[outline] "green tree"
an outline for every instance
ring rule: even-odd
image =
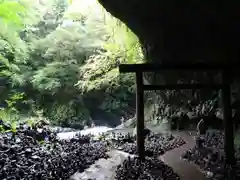
[[[95,1],[74,1],[70,6],[63,0],[51,0],[38,3],[27,3],[27,10],[23,18],[24,22],[20,29],[15,30],[16,37],[8,33],[8,29],[5,30],[4,38],[0,38],[0,43],[5,43],[4,48],[0,51],[3,57],[9,61],[13,66],[9,74],[9,79],[15,86],[9,88],[12,90],[20,90],[25,92],[27,99],[32,100],[35,109],[43,109],[43,114],[56,122],[67,121],[72,122],[78,120],[83,122],[91,119],[90,114],[97,109],[99,109],[110,114],[116,114],[121,117],[133,100],[134,76],[130,75],[119,75],[118,68],[119,63],[130,63],[141,62],[143,58],[137,37],[123,24],[109,14]],[[89,103],[93,98],[96,103]],[[9,69],[3,67],[4,72]],[[33,15],[30,20],[29,14]],[[75,7],[81,7],[77,10]]]

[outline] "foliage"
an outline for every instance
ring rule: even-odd
[[[29,125],[27,126],[33,129],[36,129],[40,127],[41,127],[42,123],[43,124],[47,125],[50,124],[47,118],[44,116],[43,111],[44,110],[35,109],[34,107],[33,111],[33,115],[35,116],[28,117],[24,120],[22,120],[24,124]]]
[[[38,70],[33,77],[32,82],[34,87],[39,90],[42,91],[48,91],[52,94],[58,93],[59,89],[63,89],[67,91],[75,85],[73,84],[77,81],[78,77],[78,68],[75,64],[71,64],[67,62],[62,63],[60,62],[55,62],[47,64],[44,68]],[[65,70],[67,69],[68,71]]]
[[[0,2],[0,13],[1,21],[3,21],[3,24],[8,25],[21,26],[23,25],[22,16],[24,16],[26,13],[26,9],[23,3],[23,1],[19,2],[20,1],[2,0]],[[17,12],[19,13],[16,13]]]
[[[6,85],[7,92],[13,90],[25,92],[27,100],[33,100],[28,107],[22,106],[17,108],[22,112],[28,111],[35,116],[29,119],[30,124],[34,118],[38,117],[35,112],[42,109],[42,115],[50,119],[53,124],[65,124],[78,123],[83,124],[92,121],[91,117],[95,109],[101,109],[109,113],[124,116],[135,97],[133,96],[134,84],[134,76],[129,74],[125,75],[120,75],[118,71],[118,65],[121,63],[132,63],[141,62],[143,58],[140,45],[136,36],[123,24],[114,18],[104,10],[95,0],[66,2],[65,0],[49,0],[51,1],[31,2],[24,1],[24,10],[21,16],[14,15],[12,22],[10,17],[4,15],[5,21],[17,26],[0,26],[0,53],[1,62],[6,62],[0,66],[1,73],[6,75],[7,82],[12,86]],[[87,103],[94,99],[96,103]],[[20,23],[13,23],[18,19]]]
[[[18,34],[19,30],[24,26],[24,16],[26,21],[27,20],[26,16],[27,12],[26,5],[26,1],[20,1],[0,0],[0,25],[1,29],[0,38],[0,48],[1,46],[0,53],[0,75],[2,76],[11,77],[18,68],[13,61],[18,60],[21,56],[23,50],[24,52],[25,47],[20,38]],[[20,93],[14,92],[7,101],[5,100],[7,107],[1,107],[0,112],[0,119],[5,123],[9,123],[10,127],[10,131],[14,133],[16,132],[17,124],[20,118],[19,111],[15,108],[16,104],[24,98],[24,94]],[[0,130],[4,130],[2,124]]]
[[[10,67],[9,59],[6,56],[9,54],[13,54],[16,46],[19,44],[19,37],[17,33],[19,29],[23,24],[22,17],[26,12],[26,10],[24,6],[18,2],[14,1],[1,0],[0,3],[0,25],[1,29],[0,34],[0,60],[1,66],[2,66],[6,65],[9,69]],[[1,71],[1,74],[10,74],[6,72],[8,71]]]
[[[70,124],[78,124],[78,122],[83,125],[88,122],[91,121],[89,112],[86,108],[82,107],[83,108],[77,107],[82,111],[78,112],[77,112],[76,108],[72,107],[74,106],[70,104],[65,104],[63,105],[56,103],[51,107],[53,108],[49,110],[46,112],[50,112],[45,116],[48,116],[51,121],[55,124],[58,124],[66,126]]]
[[[4,121],[2,122],[8,124],[9,124],[11,129],[8,131],[15,133],[17,128],[17,124],[19,123],[20,117],[19,112],[15,107],[16,103],[20,101],[24,98],[24,94],[22,93],[14,93],[7,101],[6,99],[7,107],[3,108],[0,108],[0,120]],[[5,131],[5,130],[1,124],[0,127],[0,131]]]

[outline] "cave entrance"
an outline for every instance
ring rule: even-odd
[[[136,108],[137,130],[137,148],[138,154],[140,158],[144,159],[145,157],[144,150],[145,152],[144,138],[142,133],[141,133],[144,128],[144,91],[153,90],[169,90],[192,89],[190,90],[199,89],[213,89],[222,90],[221,96],[222,100],[223,107],[224,127],[225,136],[224,143],[224,147],[226,159],[225,163],[227,166],[234,167],[235,163],[234,144],[233,122],[232,118],[231,97],[231,82],[232,76],[230,75],[232,71],[228,66],[220,64],[186,64],[183,63],[179,64],[120,64],[119,69],[120,73],[135,73],[136,77]],[[221,83],[217,84],[214,83],[206,84],[201,83],[197,84],[178,84],[168,85],[170,84],[162,85],[145,85],[143,82],[143,72],[154,72],[165,71],[167,70],[196,71],[200,71],[204,72],[208,70],[213,71],[219,71],[221,74]]]

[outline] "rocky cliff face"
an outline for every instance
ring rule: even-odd
[[[239,47],[235,44],[239,42],[240,36],[239,32],[240,28],[238,20],[239,18],[238,8],[239,2],[220,2],[216,0],[208,1],[195,1],[189,0],[185,1],[171,0],[166,1],[160,0],[99,0],[105,9],[128,25],[139,38],[146,50],[147,60],[156,62],[173,61],[225,61],[236,61],[239,57]]]

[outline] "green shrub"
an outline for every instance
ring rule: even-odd
[[[45,116],[49,117],[50,122],[55,125],[60,125],[67,126],[75,124],[80,124],[85,125],[83,124],[91,120],[89,111],[85,108],[84,107],[77,109],[72,105],[66,104],[68,105],[62,104],[64,105],[60,104],[54,103],[52,107],[45,112]]]

